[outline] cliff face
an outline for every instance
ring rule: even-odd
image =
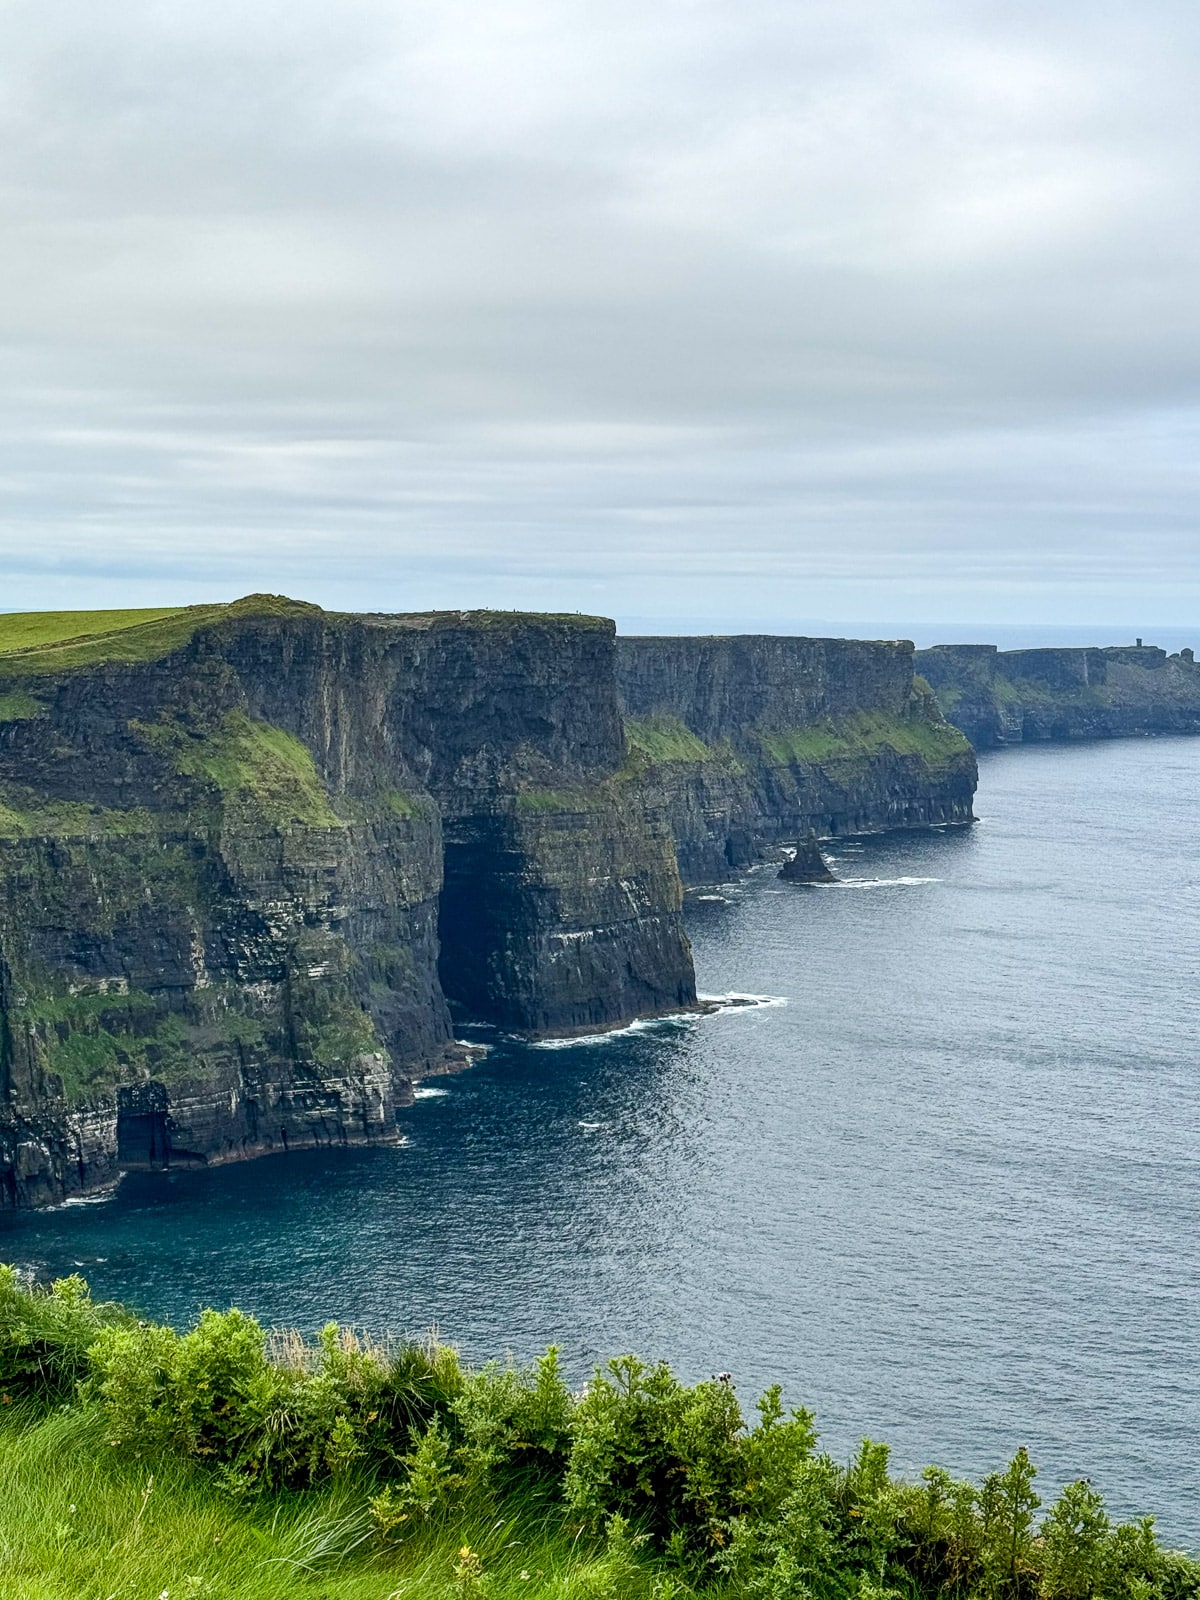
[[[1025,741],[1064,740],[1155,734],[1200,734],[1200,674],[1189,651],[1170,656],[1157,647],[1049,648],[1001,652],[989,645],[949,645],[917,652],[917,668],[931,683],[945,716],[965,733],[977,749]]]
[[[681,923],[681,878],[710,879],[806,836],[969,820],[974,757],[912,675],[911,646],[779,639],[621,641],[604,619],[484,613],[349,617],[262,595],[231,606],[120,616],[0,618],[0,1206],[42,1205],[103,1184],[130,1167],[227,1160],[292,1146],[391,1139],[414,1077],[459,1065],[452,1013],[532,1035],[585,1031],[696,1006],[690,948]]]
[[[0,1206],[36,1205],[100,1185],[128,1166],[228,1159],[298,1144],[390,1139],[413,1076],[456,1065],[446,995],[480,1019],[535,1033],[597,1027],[695,1003],[695,989],[671,845],[615,780],[625,751],[615,687],[612,625],[596,620],[453,614],[408,618],[339,617],[267,597],[84,640],[0,652]]]
[[[626,712],[632,782],[650,811],[664,817],[676,840],[680,870],[686,882],[712,881],[761,857],[765,850],[815,834],[823,836],[970,821],[976,778],[975,758],[963,737],[945,722],[930,692],[914,678],[912,644],[749,636],[725,639],[633,638],[618,640],[619,683]]]

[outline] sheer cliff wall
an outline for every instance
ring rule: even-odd
[[[944,714],[980,749],[1019,742],[1200,733],[1200,672],[1188,650],[1170,656],[1158,647],[1049,648],[1003,651],[991,645],[944,645],[917,652],[917,668],[931,683]]]
[[[680,881],[718,878],[799,837],[969,820],[974,757],[913,675],[911,646],[794,639],[618,640],[605,619],[496,613],[343,616],[267,595],[231,605],[146,614],[0,618],[0,1208],[45,1204],[103,1185],[128,1168],[227,1160],[306,1145],[391,1139],[415,1078],[462,1064],[451,1021],[457,1016],[536,1036],[600,1029],[697,1005]]]
[[[649,810],[665,817],[675,839],[681,875],[688,882],[713,881],[812,831],[824,836],[968,822],[976,781],[975,759],[963,735],[947,724],[926,685],[914,678],[912,644],[756,636],[723,638],[623,638],[618,641],[618,668],[633,780]]]
[[[124,1168],[233,1158],[305,1144],[390,1139],[413,1077],[457,1064],[447,998],[476,1018],[533,1033],[580,1031],[695,1004],[694,981],[670,836],[617,781],[625,747],[616,695],[612,625],[601,620],[456,613],[407,618],[337,617],[295,603],[259,598],[69,641],[0,650],[0,1206],[39,1205],[105,1184]]]

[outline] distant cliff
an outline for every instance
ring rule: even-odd
[[[618,667],[632,764],[645,802],[666,817],[675,839],[681,874],[686,882],[711,881],[785,843],[805,838],[969,822],[977,776],[974,756],[964,737],[944,720],[927,686],[914,678],[912,644],[756,636],[722,638],[619,638]]]
[[[1200,673],[1189,650],[1173,655],[1140,643],[1135,646],[1096,648],[1044,648],[1000,652],[992,645],[944,645],[917,652],[916,666],[933,687],[944,715],[965,733],[977,750],[1016,742],[1100,738],[1153,734],[1200,734]]]
[[[488,612],[345,616],[269,595],[229,605],[160,612],[0,616],[0,1207],[36,1206],[99,1187],[127,1168],[234,1159],[279,1149],[391,1139],[414,1078],[461,1064],[452,1015],[535,1036],[583,1032],[697,1006],[680,877],[716,877],[807,836],[969,820],[974,757],[912,674],[912,646],[774,639],[619,641],[605,619]]]

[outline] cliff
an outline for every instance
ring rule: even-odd
[[[613,625],[598,619],[448,613],[416,617],[344,617],[268,596],[231,605],[133,616],[0,618],[0,1206],[37,1205],[101,1185],[129,1166],[230,1159],[297,1144],[389,1139],[414,1076],[456,1065],[448,1001],[474,1017],[534,1034],[599,1027],[696,1003],[671,840],[617,779],[626,752],[615,686]]]
[[[618,641],[618,668],[629,745],[631,782],[652,814],[664,816],[675,838],[681,875],[688,882],[712,881],[810,833],[824,836],[968,822],[977,776],[973,753],[959,732],[946,723],[927,686],[914,677],[911,643],[744,636],[727,638],[623,638]]]
[[[167,611],[0,617],[0,1207],[37,1206],[101,1186],[127,1168],[228,1160],[296,1146],[391,1139],[414,1078],[461,1064],[452,1016],[535,1036],[596,1030],[697,1005],[679,878],[710,879],[804,837],[969,820],[974,758],[912,673],[912,646],[794,639],[618,640],[605,619],[484,612],[349,616],[269,595],[232,604]]]
[[[945,645],[917,652],[917,667],[933,687],[944,715],[965,733],[977,750],[1022,741],[1090,739],[1153,734],[1200,734],[1200,673],[1189,650],[1173,655],[1140,643],[1135,646],[1096,648],[1044,648],[1001,652],[992,645]]]

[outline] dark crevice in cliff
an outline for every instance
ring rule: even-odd
[[[161,1084],[151,1083],[122,1088],[117,1091],[116,1143],[118,1165],[124,1170],[143,1169],[159,1170],[170,1166],[171,1144],[168,1112],[169,1108],[167,1092]]]
[[[496,854],[495,841],[487,836],[486,823],[457,829],[459,836],[445,840],[443,885],[439,899],[439,950],[438,971],[442,989],[453,1010],[468,1019],[501,1025],[519,1025],[521,1020],[511,1000],[506,1004],[504,991],[497,992],[497,967],[503,974],[503,902],[498,903],[495,872]]]

